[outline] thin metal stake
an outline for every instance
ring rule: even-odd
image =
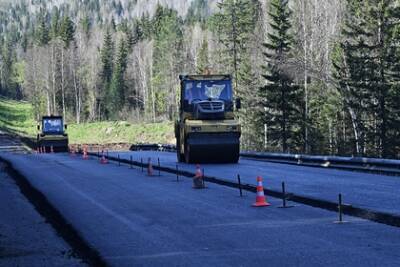
[[[160,164],[160,160],[158,157],[158,176],[161,176]]]
[[[282,196],[283,204],[283,208],[286,208],[286,195],[285,186],[285,182],[282,182]]]
[[[202,184],[203,188],[205,188],[205,184],[204,177],[205,177],[204,172],[204,167],[202,170]]]
[[[176,181],[179,182],[179,172],[178,165],[176,165]]]
[[[133,166],[132,160],[132,156],[130,156],[130,167],[132,170],[132,164]]]
[[[282,206],[277,207],[280,208],[291,208],[295,206],[292,205],[287,205],[288,195],[286,192],[286,189],[285,182],[282,182]]]
[[[240,193],[240,197],[244,196],[242,195],[242,191],[241,178],[239,174],[237,176],[239,188]]]
[[[339,217],[339,221],[340,223],[343,222],[342,209],[342,194],[339,194],[338,196],[339,202],[338,207]]]

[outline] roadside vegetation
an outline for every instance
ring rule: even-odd
[[[242,109],[235,113],[241,123],[241,147],[245,150],[294,153],[391,158],[400,158],[400,33],[400,1],[352,0],[172,0],[157,1],[135,0],[30,0],[14,0],[1,4],[0,19],[0,95],[13,99],[30,101],[37,119],[43,114],[61,114],[71,123],[96,122],[108,129],[107,139],[128,138],[116,133],[121,126],[107,121],[125,121],[147,123],[166,121],[170,128],[178,114],[180,87],[178,74],[212,73],[232,75],[235,97],[241,98]],[[154,135],[160,137],[170,140],[165,134]]]
[[[170,122],[148,123],[141,123],[137,124],[124,121],[104,121],[100,122],[75,124],[69,124],[68,127],[69,140],[71,144],[97,144],[120,143],[174,143],[173,124]],[[0,99],[0,130],[19,135],[35,138],[37,133],[36,128],[37,123],[34,119],[33,108],[31,104],[27,102],[16,101],[12,100]]]

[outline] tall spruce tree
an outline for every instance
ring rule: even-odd
[[[400,82],[399,72],[400,68],[400,52],[398,44],[400,40],[398,20],[400,20],[400,8],[395,0],[370,0],[362,1],[348,0],[345,21],[342,31],[342,39],[340,43],[342,57],[334,58],[334,65],[339,83],[339,88],[351,107],[356,110],[356,126],[359,128],[355,131],[359,155],[378,155],[382,157],[396,156],[396,146],[398,142],[396,131],[389,130],[398,123],[398,116],[393,114],[397,107],[396,101],[398,86]],[[346,77],[342,77],[344,73],[348,73]]]
[[[152,100],[155,102],[155,112],[159,114],[167,113],[170,119],[172,119],[172,114],[176,109],[177,102],[176,97],[176,90],[169,91],[170,89],[178,87],[177,81],[171,77],[177,77],[179,73],[179,69],[182,65],[182,61],[183,55],[182,51],[183,41],[183,36],[182,19],[175,10],[158,5],[153,20],[154,50],[152,72],[153,70],[152,89],[154,92],[154,96]]]
[[[64,16],[60,27],[60,36],[63,41],[66,48],[68,48],[71,42],[74,38],[75,30],[74,25],[72,21],[69,16]]]
[[[209,67],[210,60],[209,59],[209,51],[207,38],[202,41],[202,43],[197,56],[197,71],[200,75],[201,74]]]
[[[101,82],[100,87],[100,91],[98,97],[101,102],[100,102],[98,107],[99,111],[98,112],[103,115],[108,116],[108,110],[112,109],[112,105],[110,108],[110,104],[107,103],[110,98],[110,84],[112,79],[113,73],[114,44],[112,37],[111,32],[107,29],[105,33],[102,47],[100,51],[100,57],[102,65],[101,67],[100,74]],[[103,106],[106,108],[104,109],[100,108]]]
[[[106,30],[105,35],[104,33],[103,45],[100,51],[100,54],[102,66],[100,75],[103,83],[109,83],[111,80],[112,76],[113,64],[114,44],[110,30]]]
[[[234,77],[235,88],[238,88],[238,74],[241,61],[247,56],[248,42],[254,30],[258,16],[259,2],[256,0],[224,0],[217,4],[220,12],[215,14],[211,19],[211,28],[218,36],[219,42],[223,44],[224,48],[223,54],[226,56],[222,59],[223,63],[228,63],[228,71],[232,73]]]
[[[52,11],[51,19],[51,23],[50,32],[51,39],[53,39],[57,38],[60,34],[60,18],[59,11],[57,7],[54,7]]]
[[[288,4],[289,0],[271,0],[269,8],[270,24],[272,30],[268,35],[268,41],[264,45],[267,51],[264,53],[266,64],[264,77],[266,81],[266,85],[260,88],[260,94],[262,98],[262,104],[265,109],[262,115],[265,123],[268,127],[269,140],[274,140],[275,145],[280,145],[282,152],[286,153],[299,148],[298,139],[299,141],[299,133],[301,129],[301,93],[298,86],[294,84],[292,77],[286,72],[284,66],[286,60],[290,57],[290,53],[292,42],[292,37],[289,32],[291,28],[290,18],[291,14]]]
[[[107,99],[108,109],[109,118],[118,118],[118,112],[121,111],[125,103],[125,93],[126,87],[124,77],[127,66],[127,60],[128,52],[127,43],[124,38],[121,38],[117,50],[116,60],[114,66],[112,78],[109,90]]]
[[[41,11],[39,16],[38,18],[38,22],[35,31],[36,42],[38,46],[44,46],[48,44],[49,40],[49,31],[46,18],[47,16],[46,12],[45,11]]]

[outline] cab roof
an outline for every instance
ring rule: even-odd
[[[187,80],[200,80],[198,81],[205,80],[231,80],[231,75],[227,74],[223,74],[203,75],[190,75],[187,74],[183,75],[179,75],[179,79],[182,81]]]
[[[47,116],[42,116],[42,120],[45,119],[63,119],[63,117],[62,116],[50,115],[51,116],[45,115]]]

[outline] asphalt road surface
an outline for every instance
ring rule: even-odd
[[[281,182],[286,182],[286,191],[299,195],[337,202],[339,192],[343,195],[344,202],[357,207],[370,209],[400,215],[400,177],[348,171],[291,165],[251,160],[241,158],[239,164],[202,164],[200,168],[204,168],[206,175],[222,178],[229,180],[236,181],[237,174],[241,174],[241,182],[256,185],[256,177],[259,175],[264,178],[264,187],[278,191],[281,191]],[[153,164],[157,164],[157,158],[159,158],[162,166],[175,168],[177,163],[175,153],[168,152],[148,151],[134,151],[130,152],[110,152],[109,155],[114,156],[120,155],[121,158],[129,159],[131,155],[134,160],[147,162],[149,156],[152,160]],[[178,163],[179,169],[195,172],[195,164]]]
[[[80,260],[75,258],[72,254],[71,248],[57,234],[49,224],[40,215],[22,194],[12,178],[7,175],[4,170],[4,164],[0,162],[0,266],[82,266],[86,266]]]
[[[175,176],[163,173],[161,177],[148,177],[138,169],[130,170],[127,165],[119,167],[115,164],[102,165],[96,160],[82,160],[80,156],[72,157],[65,154],[29,155],[4,154],[0,156],[6,159],[29,180],[31,184],[45,195],[50,203],[60,211],[66,219],[103,258],[109,265],[116,266],[319,266],[397,266],[400,261],[400,229],[398,228],[346,216],[347,223],[341,224],[332,223],[338,218],[336,213],[301,205],[288,209],[276,208],[281,204],[280,200],[268,198],[272,206],[264,208],[251,208],[256,194],[248,193],[241,199],[237,190],[213,184],[207,184],[208,188],[203,190],[193,190],[191,178],[176,182]],[[251,180],[255,179],[256,172],[265,171],[264,163],[241,160],[239,165],[206,167],[207,174],[228,178],[228,170],[247,166],[246,175]],[[312,169],[316,177],[344,178],[342,172],[330,170],[331,176],[323,170]],[[309,176],[305,171],[295,170],[288,166],[293,178]],[[263,176],[270,177],[277,176],[276,171],[282,171],[285,167],[277,168],[267,164],[272,171]],[[310,192],[314,192],[316,186],[309,182]],[[272,179],[267,179],[267,185],[273,185]],[[347,173],[357,178],[359,173]],[[291,189],[303,188],[292,184]],[[135,152],[135,156],[146,155]],[[162,158],[162,164],[166,163],[166,158]],[[367,180],[362,186],[368,187]],[[192,170],[194,166],[186,166]],[[170,164],[175,164],[171,159]]]

